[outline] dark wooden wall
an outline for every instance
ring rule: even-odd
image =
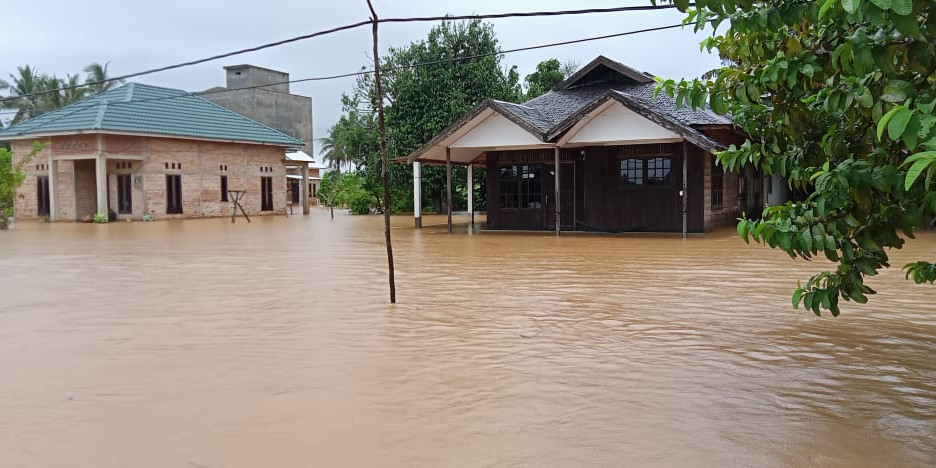
[[[682,148],[676,143],[671,168],[672,185],[667,187],[649,186],[629,187],[620,185],[621,146],[608,146],[562,149],[563,171],[574,168],[575,176],[576,203],[575,207],[577,230],[676,232],[682,231],[682,201],[678,194],[682,184]],[[515,230],[520,229],[536,230],[547,229],[547,218],[544,210],[518,209],[499,209],[499,165],[538,162],[543,165],[541,172],[544,178],[553,176],[548,174],[553,168],[553,149],[523,151],[491,152],[487,155],[488,170],[487,175],[488,202],[487,225],[489,229]],[[690,232],[702,232],[704,227],[704,193],[705,153],[691,144],[688,149],[689,164],[688,169],[688,227]],[[543,189],[547,190],[553,184],[544,182]]]

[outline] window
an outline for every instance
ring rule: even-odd
[[[647,160],[647,176],[646,181],[647,185],[671,185],[671,158],[658,157]]]
[[[179,214],[183,213],[181,180],[181,175],[166,175],[166,214]]]
[[[518,165],[500,166],[499,190],[499,208],[519,208]]]
[[[724,172],[722,167],[717,165],[714,160],[711,169],[711,204],[713,209],[720,209],[723,207],[724,185]]]
[[[668,157],[663,157],[641,158],[628,158],[620,160],[620,183],[624,186],[668,186],[672,185],[672,179],[671,175],[672,167],[672,159]]]
[[[621,170],[620,176],[622,185],[643,185],[644,181],[644,159],[629,158],[621,160],[620,164]]]
[[[121,214],[128,214],[132,213],[132,205],[131,174],[118,174],[117,177],[118,212]]]
[[[220,176],[220,201],[225,202],[229,201],[228,196],[228,183],[227,176],[222,175],[224,176]]]
[[[316,197],[317,196],[316,192],[317,190],[317,186],[313,184],[310,184],[310,190],[312,194],[312,197]]]
[[[273,211],[273,204],[272,177],[261,177],[261,211]]]
[[[521,165],[506,165],[500,167],[500,177],[499,181],[500,191],[499,208],[512,208],[535,209],[542,208],[542,189],[541,166],[537,164],[525,164]]]
[[[49,176],[37,176],[37,216],[46,216],[50,215],[50,203],[49,180]]]
[[[521,171],[520,192],[521,198],[520,203],[520,208],[542,208],[541,202],[542,192],[541,188],[542,184],[540,174],[540,165],[521,165]]]

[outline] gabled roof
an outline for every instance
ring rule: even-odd
[[[504,117],[542,141],[544,145],[551,145],[565,132],[588,114],[612,99],[636,113],[673,132],[688,141],[707,150],[722,149],[723,145],[704,135],[698,128],[711,126],[729,127],[733,124],[730,119],[715,114],[707,109],[696,109],[676,105],[676,100],[665,93],[654,95],[656,84],[651,76],[604,57],[600,56],[571,76],[552,91],[520,104],[516,104],[493,100],[485,101],[406,158],[410,162],[421,158],[436,146],[458,132],[485,111],[492,111]]]
[[[18,139],[24,137],[74,133],[127,133],[264,144],[289,147],[302,146],[303,142],[267,126],[185,91],[135,83],[129,83],[82,100],[12,126],[0,131],[0,139]]]
[[[598,73],[605,71],[612,75],[616,75],[617,79],[626,83],[629,81],[634,84],[653,83],[653,77],[647,74],[638,71],[625,65],[601,55],[574,73],[561,83],[554,87],[553,91],[564,90],[584,85],[591,84],[589,77]]]

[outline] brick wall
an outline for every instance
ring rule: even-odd
[[[248,190],[241,205],[250,215],[283,213],[286,207],[284,152],[282,147],[176,139],[108,135],[104,138],[102,150],[107,158],[110,208],[117,212],[117,174],[132,175],[132,214],[118,217],[138,219],[145,213],[152,213],[157,219],[214,216],[230,216],[231,202],[221,202],[220,177],[226,174],[230,190]],[[20,218],[35,218],[37,211],[37,176],[48,174],[49,155],[72,157],[93,157],[97,151],[97,138],[92,135],[77,135],[53,139],[26,167],[26,179],[19,189],[16,204],[16,216]],[[95,160],[58,160],[58,193],[60,220],[75,220],[96,211]],[[183,214],[166,214],[166,174],[181,174]],[[261,177],[272,177],[274,211],[261,212]],[[32,141],[13,141],[14,163],[31,151]]]
[[[739,174],[735,172],[725,172],[723,178],[723,202],[720,208],[712,207],[712,165],[715,157],[711,153],[705,152],[704,198],[704,231],[707,232],[720,227],[732,226],[739,215],[741,210],[739,192]]]

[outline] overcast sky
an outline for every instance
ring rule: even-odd
[[[177,0],[118,2],[111,0],[55,0],[42,2],[41,15],[34,8],[4,8],[0,39],[0,77],[7,79],[17,66],[29,64],[48,74],[77,73],[90,62],[110,62],[109,74],[119,75],[230,51],[367,19],[369,14],[365,0],[302,1],[298,0]],[[223,66],[248,63],[288,72],[292,79],[353,72],[370,63],[371,29],[360,28],[245,55],[171,71],[135,78],[138,82],[197,91],[224,84]],[[583,64],[601,54],[642,71],[669,78],[694,77],[718,65],[717,57],[699,52],[700,35],[695,35],[687,28],[640,34],[579,44],[507,54],[501,63],[518,66],[521,78],[534,70],[536,63],[551,58]],[[517,18],[493,20],[495,31],[503,49],[510,49],[679,23],[683,16],[674,10],[643,12],[628,12],[545,18]],[[441,0],[373,0],[380,17],[424,16],[597,8],[650,4],[649,1],[553,0],[474,0],[469,2]],[[353,77],[329,81],[292,84],[291,92],[313,97],[314,138],[319,139],[340,116],[340,95],[353,87]],[[381,24],[381,51],[425,38],[433,23]]]

